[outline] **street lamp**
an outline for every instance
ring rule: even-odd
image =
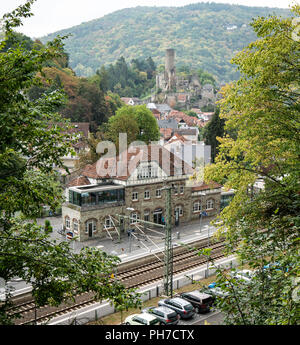
[[[165,257],[164,270],[164,278],[163,282],[164,288],[164,294],[168,296],[173,297],[173,257],[172,234],[172,210],[171,195],[171,191],[175,187],[166,185],[161,189],[166,191],[166,216],[165,239],[165,248],[164,253],[165,251],[164,259]],[[166,183],[166,179],[164,179],[165,185]]]
[[[204,210],[202,213],[202,197],[201,199],[201,203],[200,207],[201,205],[200,220],[200,227],[199,231],[200,229],[200,235],[201,233],[201,228],[202,220],[202,216],[207,216],[207,214]],[[202,192],[203,193],[198,194],[202,196],[203,196],[207,195],[206,194]]]
[[[131,253],[132,241],[132,232],[135,230],[133,229],[129,229],[127,230],[129,237],[129,253]],[[128,210],[132,212],[133,210],[134,212],[134,208],[128,207],[125,209]],[[129,221],[130,223],[130,220]]]
[[[207,212],[205,211],[202,212],[201,210],[200,223],[200,234],[201,232],[201,221],[203,215],[205,217],[208,216]],[[208,270],[209,262],[209,258],[207,255],[207,264],[206,275],[206,279],[208,276]],[[210,228],[208,224],[208,245],[209,247],[210,239],[210,230],[209,232]]]

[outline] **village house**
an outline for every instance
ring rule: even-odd
[[[139,98],[133,97],[121,97],[121,100],[127,105],[135,106],[136,105],[141,105],[143,103]]]
[[[164,145],[167,150],[171,152],[191,166],[194,167],[199,165],[204,166],[210,164],[211,160],[211,146],[206,144],[202,141],[192,141],[188,140],[179,133],[175,133]]]
[[[196,127],[192,127],[194,128],[180,128],[173,131],[173,135],[177,133],[182,136],[187,140],[192,142],[195,143],[198,141],[199,129]]]
[[[171,138],[173,133],[173,129],[171,128],[160,128],[160,144],[162,145]]]

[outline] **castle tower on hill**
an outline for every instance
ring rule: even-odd
[[[200,108],[209,105],[213,106],[215,99],[214,89],[212,85],[204,85],[202,86],[198,75],[195,73],[188,75],[181,75],[183,74],[176,75],[175,58],[175,49],[168,48],[165,53],[165,71],[156,75],[156,93],[152,95],[151,102],[162,103],[166,103],[172,108],[176,106],[177,109],[189,109],[192,107],[198,107]]]
[[[166,88],[167,90],[171,90],[176,87],[176,76],[175,57],[175,50],[173,49],[168,49],[166,50],[165,65],[165,74]]]

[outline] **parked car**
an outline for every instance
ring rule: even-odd
[[[242,281],[246,283],[246,284],[251,282],[255,273],[255,271],[250,270],[246,269],[235,272],[236,271],[234,271],[230,273],[231,277]]]
[[[177,297],[173,297],[175,298],[170,298],[161,300],[158,302],[158,306],[164,306],[169,308],[177,312],[180,316],[180,318],[186,319],[191,318],[194,316],[195,312],[193,307],[191,303],[190,303],[184,299]]]
[[[161,322],[162,325],[174,325],[178,324],[179,318],[179,314],[175,311],[174,310],[164,306],[160,306],[156,307],[148,307],[142,310],[142,313],[148,313],[153,315],[158,318]]]
[[[216,303],[217,298],[225,298],[229,296],[229,292],[225,291],[220,287],[215,284],[217,283],[212,283],[205,287],[201,288],[199,291],[203,293],[205,293],[211,296],[213,300],[213,305],[217,304]]]
[[[161,323],[161,322],[158,318],[151,314],[147,313],[142,313],[138,314],[134,314],[130,315],[125,319],[124,323],[127,325],[160,325]]]
[[[273,262],[268,264],[263,267],[263,270],[276,269],[274,270],[279,271],[288,272],[291,267],[292,269],[292,266],[290,265],[287,267],[282,267],[282,265],[278,262]]]
[[[210,311],[211,307],[213,303],[213,299],[211,295],[195,290],[196,291],[189,292],[185,292],[180,294],[180,297],[186,300],[192,304],[195,309],[197,313],[202,313]]]

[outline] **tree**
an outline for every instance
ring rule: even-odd
[[[96,162],[101,158],[101,154],[97,153],[97,144],[106,138],[104,132],[98,130],[96,133],[90,133],[89,137],[83,139],[84,141],[87,145],[87,149],[81,151],[78,156],[79,158],[77,162],[75,164],[76,168],[82,168],[89,164],[92,164]],[[108,124],[104,123],[101,128],[105,131],[104,128]]]
[[[108,139],[115,143],[117,151],[119,148],[119,133],[127,133],[127,145],[137,140],[142,141],[148,144],[152,141],[156,141],[159,140],[159,130],[157,122],[151,111],[147,109],[145,105],[135,106],[130,106],[126,105],[118,109],[115,116],[113,116],[109,119],[107,128],[108,132],[107,139]]]
[[[226,120],[225,131],[235,131],[237,137],[233,138],[228,135],[220,139],[219,152],[213,165],[206,167],[205,179],[225,183],[225,187],[235,189],[235,195],[231,203],[221,213],[223,227],[219,229],[226,237],[227,253],[235,253],[241,262],[257,272],[250,285],[242,283],[235,279],[229,281],[222,269],[219,275],[219,282],[224,285],[226,280],[232,283],[226,288],[230,293],[230,303],[220,303],[220,309],[226,313],[225,322],[233,324],[296,324],[300,321],[297,312],[299,305],[299,278],[300,178],[300,145],[299,80],[300,60],[299,37],[295,39],[296,25],[292,18],[284,19],[271,16],[267,18],[257,18],[251,24],[259,39],[252,43],[234,57],[233,61],[241,73],[241,77],[238,81],[224,87],[220,117]],[[254,183],[260,178],[264,184],[263,190],[256,191]],[[300,6],[293,6],[293,16],[300,16]]]
[[[102,66],[100,70],[97,70],[96,74],[100,77],[99,84],[100,89],[104,92],[107,92],[108,90],[108,83],[109,83],[108,79],[109,77],[107,72],[104,66]]]
[[[53,229],[49,220],[47,220],[49,219],[45,220],[45,224],[44,227],[45,233],[49,233],[53,231]]]
[[[210,145],[211,147],[211,162],[213,163],[217,154],[219,144],[218,137],[223,137],[224,133],[224,130],[225,120],[220,118],[219,113],[220,115],[220,111],[218,107],[216,111],[212,117],[211,121],[203,128],[203,131],[202,136],[204,140],[206,145]]]
[[[134,141],[136,141],[139,134],[139,127],[137,122],[134,116],[134,108],[130,106],[124,106],[116,111],[115,116],[110,117],[108,122],[107,129],[107,139],[112,141],[115,144],[117,152],[119,152],[119,133],[126,133],[127,137],[127,146]]]
[[[140,302],[132,290],[129,296],[125,287],[121,284],[112,280],[110,276],[115,270],[119,259],[93,248],[84,249],[78,254],[73,254],[68,244],[53,242],[35,221],[43,204],[48,204],[53,212],[63,200],[63,193],[52,166],[64,167],[60,157],[72,152],[71,137],[66,134],[67,123],[56,111],[65,101],[64,95],[57,91],[43,95],[34,101],[27,98],[27,92],[35,83],[35,77],[47,62],[59,57],[63,48],[62,38],[58,37],[44,46],[28,50],[16,43],[12,43],[13,29],[21,24],[22,18],[31,16],[30,9],[34,0],[29,1],[3,17],[4,37],[0,45],[0,157],[0,276],[6,283],[14,277],[19,277],[33,286],[32,294],[38,307],[46,304],[58,305],[79,293],[89,291],[93,292],[97,300],[107,299],[112,300],[125,293],[133,304]],[[13,323],[13,317],[8,309],[12,302],[10,293],[6,290],[6,299],[0,306],[0,324]],[[11,43],[10,49],[5,51],[6,41]]]
[[[160,137],[160,134],[158,125],[157,121],[150,110],[145,107],[147,106],[144,105],[134,106],[134,116],[139,128],[139,134],[137,138],[137,139],[142,141],[146,143],[146,144],[150,144],[151,141],[158,141]]]

